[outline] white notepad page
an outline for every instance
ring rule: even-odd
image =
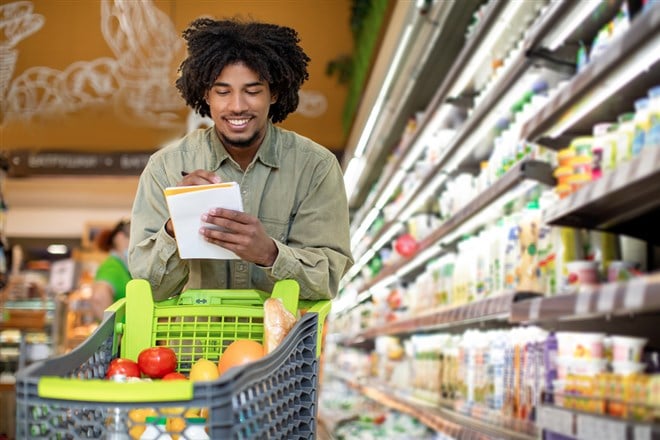
[[[217,245],[207,242],[198,230],[203,226],[216,227],[201,220],[202,215],[212,208],[223,208],[240,211],[244,211],[238,183],[234,182],[225,182],[217,184],[165,188],[165,194],[176,238],[180,258],[185,259],[240,259],[236,254]]]

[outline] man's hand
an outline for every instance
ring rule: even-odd
[[[278,250],[272,238],[269,237],[259,219],[246,213],[220,208],[214,208],[202,217],[202,221],[221,227],[221,231],[205,227],[200,228],[200,233],[210,242],[232,251],[242,259],[268,268],[273,265],[278,254]]]
[[[199,169],[192,172],[181,171],[183,178],[176,186],[191,186],[221,183],[222,179],[213,172],[202,169]],[[173,226],[171,219],[168,219],[165,225],[165,230],[171,237],[175,237]]]
[[[202,169],[198,169],[188,173],[189,172],[182,171],[183,179],[176,186],[187,186],[202,185],[220,183],[222,182],[222,179],[213,172]]]

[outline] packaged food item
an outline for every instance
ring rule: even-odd
[[[577,291],[584,286],[591,286],[599,284],[598,266],[598,262],[587,260],[576,260],[567,262],[568,280],[569,287],[571,291]]]
[[[574,373],[584,374],[591,371],[599,371],[605,368],[605,363],[597,363],[592,365],[588,365],[584,363],[572,362],[576,359],[588,360],[591,359],[606,361],[604,358],[604,344],[605,334],[596,332],[556,332],[559,359],[563,360],[565,365]]]
[[[642,352],[648,340],[647,338],[614,335],[611,336],[612,346],[612,364],[619,362],[627,362],[640,363],[642,359]],[[622,369],[631,365],[622,365]]]
[[[618,124],[618,128],[616,144],[616,159],[617,163],[628,162],[632,156],[632,145],[635,131],[634,120],[634,113],[629,112],[619,115],[617,120]]]
[[[652,88],[648,90],[649,104],[649,128],[645,142],[645,147],[660,147],[660,85]]]
[[[592,169],[592,179],[597,179],[601,177],[604,170],[609,170],[613,168],[613,144],[610,130],[613,124],[611,123],[601,123],[593,125],[592,161],[591,167]]]
[[[285,307],[281,300],[277,298],[267,298],[264,303],[264,340],[265,354],[272,353],[283,340],[296,323],[296,317],[289,311]]]
[[[614,260],[610,262],[608,266],[607,273],[607,282],[615,282],[626,281],[635,276],[636,272],[636,263],[629,261]]]
[[[641,152],[645,145],[645,139],[650,127],[649,99],[646,97],[636,100],[634,104],[635,108],[633,140],[632,145],[632,155],[635,156]]]

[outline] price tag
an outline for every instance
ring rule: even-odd
[[[544,300],[541,298],[535,298],[531,300],[530,299],[529,316],[529,320],[532,321],[536,321],[539,319],[542,300]]]
[[[589,313],[590,307],[591,299],[593,292],[590,287],[579,292],[576,297],[574,312],[577,315],[583,315]]]
[[[597,304],[597,312],[610,312],[614,310],[614,306],[615,302],[617,287],[618,287],[617,283],[607,283],[602,286],[599,292]]]
[[[637,309],[641,308],[644,304],[645,300],[645,296],[647,284],[646,279],[642,277],[632,278],[627,284],[625,289],[624,300],[624,309]]]
[[[633,427],[633,439],[636,440],[652,440],[652,430],[650,426],[645,426],[637,425]]]
[[[540,428],[564,435],[572,438],[574,436],[573,429],[573,414],[569,412],[549,407],[543,406],[539,408],[537,424]]]

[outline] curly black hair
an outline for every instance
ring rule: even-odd
[[[180,65],[176,86],[187,105],[203,116],[210,116],[210,109],[205,99],[206,94],[225,66],[241,62],[259,74],[261,78],[269,84],[271,94],[277,98],[277,102],[270,106],[269,117],[273,123],[281,122],[291,113],[295,111],[299,103],[298,90],[309,77],[307,66],[310,59],[299,45],[300,39],[297,32],[291,28],[278,25],[256,22],[245,22],[238,19],[228,20],[215,20],[207,18],[200,18],[193,21],[183,34],[188,46],[188,56]]]

